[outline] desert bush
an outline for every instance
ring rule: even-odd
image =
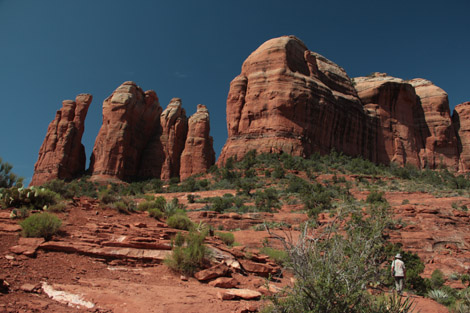
[[[164,260],[165,264],[175,271],[189,275],[193,275],[197,270],[203,267],[209,255],[209,251],[205,245],[204,246],[205,233],[198,233],[190,232],[186,237],[180,233],[177,234],[173,241],[173,251],[171,255]]]
[[[278,264],[282,266],[288,261],[288,253],[284,250],[276,249],[271,247],[265,246],[260,249],[260,252],[267,255]]]
[[[47,210],[50,212],[62,212],[66,211],[66,209],[67,205],[63,202],[60,202],[50,206]]]
[[[455,298],[454,298],[450,295],[444,290],[440,289],[434,289],[430,291],[429,291],[427,295],[430,298],[441,304],[448,306],[454,303],[455,302]]]
[[[258,211],[268,212],[272,212],[274,210],[278,210],[280,207],[280,203],[278,193],[276,189],[272,188],[268,188],[263,191],[259,190],[254,194],[255,205]]]
[[[112,202],[110,205],[111,208],[116,209],[119,213],[129,215],[127,214],[131,214],[130,213],[128,209],[128,206],[124,201],[120,200],[121,201]]]
[[[57,233],[62,223],[60,219],[54,215],[46,212],[31,215],[19,224],[22,228],[22,233],[24,237],[42,237],[48,241],[53,235]]]
[[[183,206],[179,204],[179,202],[177,198],[173,198],[171,202],[168,202],[163,206],[163,210],[162,210],[166,217],[170,217],[176,214],[185,215],[185,210]]]
[[[104,189],[99,192],[99,196],[98,197],[100,201],[104,204],[111,204],[111,203],[119,201],[120,197],[118,193],[112,189]]]
[[[435,269],[431,275],[430,281],[430,285],[432,289],[438,289],[442,287],[444,285],[445,281],[444,274],[439,269]]]
[[[389,221],[389,216],[385,207],[378,207],[368,208],[368,214],[363,214],[359,208],[338,211],[336,220],[328,224],[322,232],[317,233],[314,237],[310,236],[311,229],[304,228],[299,239],[295,242],[287,240],[280,236],[276,237],[283,243],[288,255],[288,266],[292,269],[297,281],[291,289],[287,289],[285,295],[275,295],[271,297],[273,304],[270,312],[329,312],[333,313],[354,312],[378,312],[369,310],[374,304],[373,299],[367,291],[366,285],[377,281],[380,276],[383,253],[382,248],[384,243],[383,232]],[[338,226],[347,216],[351,217],[343,230],[346,234],[340,235],[338,231]],[[388,312],[383,308],[382,312]]]
[[[372,190],[369,194],[366,199],[366,203],[368,203],[374,205],[381,205],[386,204],[388,203],[386,199],[384,197],[384,192],[379,192],[375,190]]]
[[[233,233],[227,232],[216,232],[215,235],[219,237],[227,246],[232,246],[235,241],[235,238]]]
[[[156,208],[150,208],[146,211],[149,213],[149,216],[154,218],[158,220],[161,220],[164,216],[164,214],[160,209]]]
[[[166,222],[169,227],[178,229],[183,230],[190,230],[194,228],[194,223],[186,216],[182,214],[177,213],[177,214],[172,215],[168,218]]]

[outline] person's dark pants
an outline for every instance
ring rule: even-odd
[[[395,284],[397,292],[401,293],[403,291],[404,285],[404,277],[399,277],[395,276],[394,279],[395,277]]]

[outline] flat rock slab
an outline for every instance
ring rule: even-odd
[[[208,280],[227,275],[228,271],[229,273],[229,268],[223,263],[222,263],[212,267],[195,273],[194,277],[200,281],[204,281]]]
[[[45,241],[43,238],[25,238],[21,237],[19,240],[18,245],[17,245],[10,247],[10,251],[16,254],[23,254],[28,256],[32,256],[35,255],[36,251],[41,244]]]
[[[219,291],[217,295],[219,299],[224,300],[234,300],[238,299],[251,300],[259,300],[262,294],[260,292],[248,289],[226,289],[228,290]]]
[[[44,250],[48,250],[64,252],[70,252],[104,258],[112,258],[127,259],[125,258],[162,262],[167,256],[171,254],[171,251],[165,250],[154,250],[130,248],[108,247],[104,247],[94,244],[79,242],[51,241],[40,244],[40,248]]]
[[[220,277],[210,282],[209,283],[210,286],[221,288],[234,288],[240,283],[235,278],[227,277]]]
[[[17,232],[22,230],[21,226],[17,224],[5,223],[0,223],[0,231],[9,232]]]

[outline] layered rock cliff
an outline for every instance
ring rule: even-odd
[[[259,152],[281,152],[307,157],[314,152],[326,153],[334,149],[352,155],[362,155],[375,161],[374,150],[376,136],[372,119],[366,114],[349,77],[343,69],[320,55],[311,51],[298,39],[292,36],[286,36],[267,41],[251,54],[243,64],[241,74],[232,81],[227,101],[227,116],[228,138],[217,163],[224,164],[228,157],[241,158],[247,151],[255,149]]]
[[[456,130],[458,143],[458,149],[460,157],[459,162],[459,170],[463,172],[470,172],[470,102],[464,102],[464,103],[457,105],[454,110],[452,118],[453,122],[454,129]]]
[[[48,181],[55,179],[72,179],[84,173],[86,164],[86,158],[84,146],[80,143],[84,130],[84,124],[90,103],[92,102],[92,96],[88,94],[81,94],[76,97],[75,101],[68,100],[63,101],[61,110],[57,111],[55,119],[50,123],[44,140],[39,152],[38,160],[35,165],[34,174],[30,185],[40,185]]]
[[[460,158],[459,141],[463,152],[466,144],[460,139],[457,131],[451,119],[447,94],[442,89],[423,79],[404,80],[377,73],[368,77],[361,77],[351,80],[342,68],[318,54],[310,51],[300,40],[292,36],[285,36],[267,41],[251,54],[243,64],[241,72],[231,83],[227,101],[227,118],[228,138],[217,163],[221,165],[230,157],[241,158],[247,151],[255,149],[259,152],[282,152],[307,157],[314,152],[327,153],[333,149],[354,156],[361,156],[374,162],[388,164],[392,162],[402,165],[410,164],[423,168],[437,168],[441,166],[454,170],[465,168]]]

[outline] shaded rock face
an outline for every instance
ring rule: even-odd
[[[402,165],[409,163],[421,168],[421,161],[419,155],[420,151],[424,148],[423,139],[420,135],[419,128],[415,126],[414,114],[419,114],[420,108],[419,99],[416,94],[414,88],[409,84],[401,80],[381,74],[378,74],[373,77],[363,77],[355,78],[356,88],[359,97],[363,103],[369,114],[377,118],[377,142],[375,146],[376,150],[376,158],[377,162],[387,164],[393,162]]]
[[[458,142],[456,133],[451,118],[447,93],[427,80],[423,79],[413,79],[408,82],[415,88],[416,93],[420,99],[423,116],[416,119],[416,124],[419,128],[421,135],[425,140],[425,150],[421,152],[422,167],[436,168],[441,165],[453,169],[457,169],[459,161]]]
[[[181,159],[180,178],[183,180],[192,175],[205,172],[211,166],[215,163],[215,153],[213,147],[213,139],[210,135],[210,124],[209,113],[205,105],[199,104],[197,107],[197,112],[189,118],[188,125],[188,132],[183,153],[182,152]]]
[[[255,149],[259,152],[286,153],[307,157],[314,152],[328,153],[333,149],[352,155],[362,155],[374,160],[373,147],[377,137],[372,128],[374,124],[370,117],[366,115],[350,79],[342,68],[320,55],[308,50],[300,40],[292,36],[286,36],[267,41],[248,57],[243,65],[241,74],[232,81],[227,101],[227,114],[228,138],[217,163],[224,164],[228,157],[241,158],[247,151]]]
[[[90,173],[95,177],[114,177],[123,180],[129,180],[136,179],[141,167],[142,153],[148,145],[152,135],[158,134],[158,129],[160,125],[159,120],[161,110],[156,93],[152,91],[145,92],[133,82],[124,82],[103,103],[103,123],[96,139],[90,163]]]
[[[179,175],[181,155],[185,146],[186,138],[188,130],[188,120],[185,111],[182,107],[181,99],[177,98],[173,98],[161,115],[160,121],[162,129],[162,133],[160,138],[163,146],[164,160],[162,167],[161,179],[168,179],[172,177],[180,176]]]
[[[454,128],[458,136],[458,148],[460,156],[459,166],[459,170],[463,172],[470,172],[470,102],[465,102],[456,106],[453,113],[452,120]]]
[[[76,97],[75,101],[69,100],[63,101],[61,110],[57,111],[55,119],[49,125],[46,136],[39,152],[38,160],[35,165],[34,174],[30,185],[40,185],[48,181],[55,179],[62,179],[66,180],[75,178],[85,172],[86,158],[84,146],[80,143],[84,130],[84,124],[87,112],[92,100],[92,96],[88,94],[81,94]]]

